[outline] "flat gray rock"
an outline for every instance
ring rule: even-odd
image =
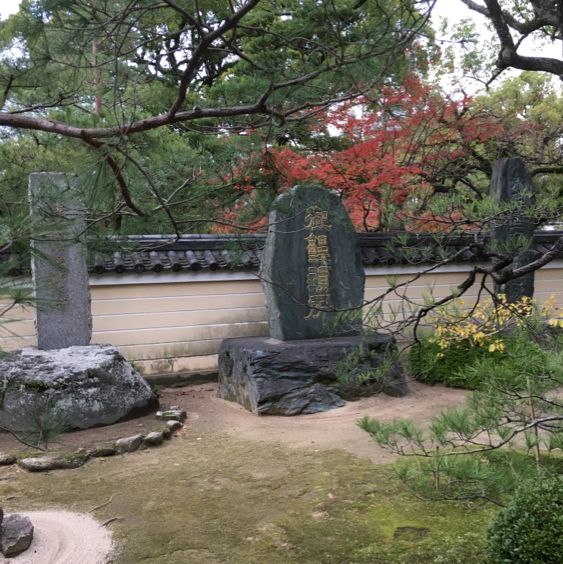
[[[0,550],[5,557],[13,557],[28,549],[33,539],[33,533],[34,529],[30,519],[26,516],[18,514],[12,514],[5,517],[0,528]]]
[[[4,466],[14,464],[16,461],[16,456],[8,453],[1,453],[0,451],[0,466]]]
[[[42,456],[40,457],[29,457],[23,458],[18,460],[18,465],[22,468],[31,472],[39,472],[52,470],[58,468],[58,461],[56,458],[49,456]]]
[[[91,449],[88,453],[90,457],[99,458],[111,457],[117,454],[117,450],[115,446],[105,445],[101,445],[103,446],[98,446]]]
[[[182,422],[186,421],[187,415],[186,411],[181,409],[177,407],[173,407],[171,408],[157,411],[156,418],[164,421],[171,420],[176,420]]]
[[[78,452],[76,453],[70,453],[65,456],[49,456],[31,457],[23,458],[18,460],[18,466],[31,472],[38,472],[62,469],[72,469],[77,468],[85,464],[90,456],[84,452]]]
[[[31,431],[29,421],[38,417],[48,416],[53,424],[59,425],[62,429],[79,429],[111,424],[122,419],[145,413],[156,407],[159,402],[148,384],[115,347],[104,345],[86,346],[76,346],[55,350],[41,350],[26,348],[15,352],[0,360],[0,383],[4,388],[3,408],[0,412],[0,424],[24,433]]]
[[[171,432],[173,432],[183,427],[183,423],[177,420],[170,420],[165,422],[168,430]]]
[[[338,376],[341,366],[353,355],[354,371],[376,373],[377,369],[390,360],[389,353],[396,349],[394,340],[390,337],[378,335],[370,337],[362,336],[293,341],[285,341],[264,337],[237,338],[224,340],[219,351],[219,384],[217,393],[220,398],[237,402],[256,414],[292,415],[325,411],[345,405],[341,395],[346,391]],[[404,374],[399,364],[386,369],[376,390],[396,395],[404,395],[407,391]]]
[[[149,446],[157,446],[162,445],[164,441],[164,437],[162,432],[151,432],[146,435],[144,439],[144,443]]]

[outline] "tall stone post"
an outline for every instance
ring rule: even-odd
[[[491,179],[490,194],[497,203],[506,203],[515,202],[518,206],[518,212],[514,215],[495,224],[492,231],[492,237],[499,248],[505,248],[518,236],[532,241],[535,228],[533,220],[522,211],[527,208],[533,203],[535,190],[531,177],[524,162],[519,158],[502,158],[495,163]],[[507,282],[501,285],[495,285],[495,294],[504,293],[509,302],[516,302],[524,296],[532,297],[534,292],[534,274],[533,272]],[[532,261],[535,255],[529,248],[516,252],[511,267],[515,269]]]
[[[77,192],[77,177],[61,173],[41,172],[31,174],[29,178],[29,196],[32,224],[32,270],[35,304],[35,325],[39,349],[53,349],[89,345],[92,331],[89,281],[84,238],[85,220]]]

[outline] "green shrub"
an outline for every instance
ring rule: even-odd
[[[10,433],[19,441],[25,445],[43,450],[61,434],[69,430],[69,424],[66,416],[52,396],[44,393],[43,397],[36,398],[34,402],[27,405],[21,406],[17,416],[12,419],[9,423],[0,428]]]
[[[489,528],[487,536],[487,548],[490,560],[493,564],[557,564],[562,561],[563,551],[563,478],[553,477],[541,481],[528,483],[517,492],[507,507],[499,512]]]
[[[502,355],[493,360],[481,358],[474,362],[463,371],[467,380],[476,384],[474,389],[482,389],[492,386],[497,389],[512,390],[530,389],[539,394],[563,384],[563,348],[557,350],[540,345],[522,331],[509,338],[505,338],[506,349]]]
[[[429,384],[440,383],[453,387],[480,390],[499,371],[503,373],[502,380],[514,388],[530,387],[530,379],[550,379],[558,372],[550,360],[554,355],[563,365],[563,320],[555,316],[555,295],[551,296],[543,305],[525,296],[512,304],[501,293],[494,302],[478,303],[469,310],[465,306],[463,300],[457,300],[433,310],[430,317],[434,331],[412,347],[409,356],[409,365],[412,376]]]
[[[482,358],[493,360],[499,356],[498,352],[492,353],[483,348],[472,346],[468,343],[461,343],[451,347],[447,351],[443,351],[436,342],[432,342],[429,337],[424,337],[419,344],[415,344],[410,350],[408,359],[409,371],[416,379],[429,384],[442,384],[452,387],[474,389],[478,387],[479,382],[470,380],[465,373],[466,368]]]
[[[503,384],[518,389],[525,385],[528,376],[545,378],[547,389],[562,383],[557,381],[549,383],[550,378],[561,378],[561,366],[563,362],[563,348],[560,341],[553,341],[542,347],[523,330],[516,330],[512,335],[504,337],[504,352],[490,352],[485,348],[471,345],[465,342],[454,345],[444,351],[429,337],[424,338],[420,345],[414,345],[409,352],[409,369],[412,375],[421,381],[431,384],[443,384],[450,387],[478,390],[494,378],[496,384]]]

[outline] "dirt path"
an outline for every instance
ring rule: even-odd
[[[388,421],[406,416],[418,423],[424,423],[444,409],[463,402],[466,392],[439,386],[427,386],[412,381],[408,395],[402,398],[389,397],[383,394],[346,403],[343,407],[326,412],[292,417],[272,416],[257,416],[235,403],[216,398],[216,385],[210,384],[163,390],[160,397],[162,405],[179,405],[189,413],[185,432],[203,437],[207,434],[226,433],[238,439],[256,441],[265,441],[291,447],[305,448],[309,450],[340,449],[377,463],[388,463],[394,461],[394,457],[376,445],[367,434],[357,426],[357,421],[365,415]],[[71,450],[117,439],[129,435],[157,430],[162,425],[150,415],[141,418],[122,422],[114,425],[63,434],[52,447],[56,450]],[[0,434],[0,452],[25,449],[7,434]]]
[[[295,417],[269,416],[258,417],[236,404],[219,399],[215,395],[215,386],[200,386],[176,390],[170,389],[163,392],[162,402],[181,405],[188,411],[188,429],[201,433],[222,431],[240,439],[273,442],[289,446],[316,450],[327,449],[340,449],[378,463],[390,463],[396,458],[376,445],[369,436],[357,426],[357,421],[366,415],[388,421],[406,416],[421,424],[425,422],[445,408],[463,403],[466,392],[438,386],[427,386],[411,382],[409,394],[402,398],[389,397],[383,394],[346,403],[343,407],[326,412]]]

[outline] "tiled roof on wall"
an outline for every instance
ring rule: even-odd
[[[184,235],[179,239],[174,237],[158,236],[133,236],[125,238],[111,238],[101,245],[98,251],[91,254],[89,262],[90,271],[97,274],[108,272],[120,273],[125,272],[176,272],[184,270],[198,271],[203,270],[235,270],[246,269],[251,270],[259,268],[265,239],[263,236]]]
[[[188,271],[253,270],[259,269],[266,235],[190,235],[178,237],[163,235],[139,235],[120,238],[114,237],[93,241],[89,248],[89,269],[92,274],[152,273]],[[482,247],[483,239],[477,240],[471,235],[460,237],[438,237],[434,235],[424,235],[376,233],[358,233],[362,260],[365,267],[400,265],[440,262],[444,257],[459,253],[454,262],[477,262],[486,260]],[[5,262],[11,275],[18,275],[29,271],[29,259],[12,252],[2,252],[0,260]],[[545,232],[536,232],[532,248],[539,254],[548,251],[563,232]]]
[[[107,247],[93,254],[90,261],[90,270],[95,274],[133,272],[165,272],[187,270],[251,270],[259,268],[265,241],[265,235],[186,235],[179,239],[165,236],[137,236],[107,241]],[[476,262],[486,260],[481,245],[471,236],[452,238],[438,237],[431,235],[407,235],[398,242],[396,234],[358,233],[363,266],[399,265],[441,262],[446,252],[448,256],[459,253],[454,262]],[[539,254],[548,250],[563,232],[538,232],[534,239],[534,250]]]

